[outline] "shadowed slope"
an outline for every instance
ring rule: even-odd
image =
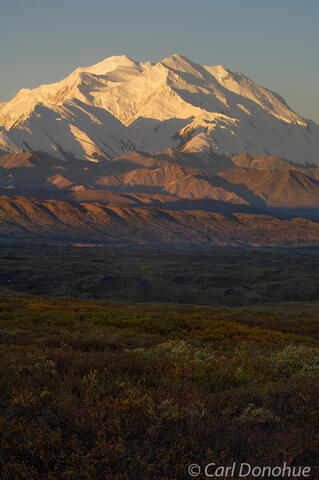
[[[242,168],[234,167],[219,175],[235,186],[236,185],[244,185],[257,196],[265,201],[267,206],[276,207],[287,207],[294,208],[298,207],[319,208],[319,181],[312,178],[297,170],[276,171],[264,170],[250,170]]]

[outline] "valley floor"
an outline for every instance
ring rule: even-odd
[[[319,249],[265,249],[243,248],[149,248],[144,246],[124,247],[101,246],[77,243],[72,245],[37,243],[14,243],[0,245],[0,294],[24,294],[136,302],[149,302],[235,306],[254,305],[279,302],[310,301],[319,301]]]

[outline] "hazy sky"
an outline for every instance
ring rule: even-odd
[[[43,83],[50,83],[61,79],[77,67],[93,64],[111,55],[125,54],[137,61],[146,60],[157,61],[174,53],[185,55],[196,62],[210,65],[223,64],[230,68],[240,71],[258,83],[275,91],[284,97],[289,105],[301,115],[319,122],[319,0],[313,0],[155,0],[0,0],[0,101],[7,101],[22,87],[30,88]]]

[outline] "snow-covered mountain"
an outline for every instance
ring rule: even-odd
[[[21,89],[10,102],[0,104],[0,152],[5,153],[41,150],[61,159],[74,158],[97,161],[102,158],[110,159],[134,150],[146,152],[154,152],[172,148],[184,153],[200,152],[209,159],[210,152],[229,156],[245,152],[255,155],[275,155],[294,162],[319,164],[319,126],[311,120],[306,120],[291,110],[280,96],[258,85],[240,73],[227,69],[223,66],[205,66],[197,64],[182,56],[174,55],[155,64],[136,62],[122,55],[108,58],[93,66],[77,69],[66,78],[59,82],[29,90]]]

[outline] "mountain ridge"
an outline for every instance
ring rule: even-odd
[[[0,194],[35,196],[41,198],[80,198],[104,199],[107,203],[109,197],[107,192],[115,194],[136,194],[166,197],[173,197],[180,200],[211,200],[261,208],[319,208],[319,168],[311,165],[303,166],[275,157],[266,157],[241,155],[228,158],[216,155],[209,159],[168,150],[154,154],[144,154],[140,152],[131,152],[123,156],[98,162],[82,161],[80,167],[78,159],[61,160],[42,152],[30,152],[0,156]]]
[[[4,240],[32,240],[72,242],[87,241],[111,245],[130,245],[139,244],[154,245],[217,246],[287,247],[317,247],[319,242],[319,222],[302,218],[282,219],[270,215],[238,213],[224,214],[211,212],[188,210],[173,211],[155,207],[109,205],[83,202],[76,204],[63,201],[30,199],[22,197],[0,196],[0,237]]]

